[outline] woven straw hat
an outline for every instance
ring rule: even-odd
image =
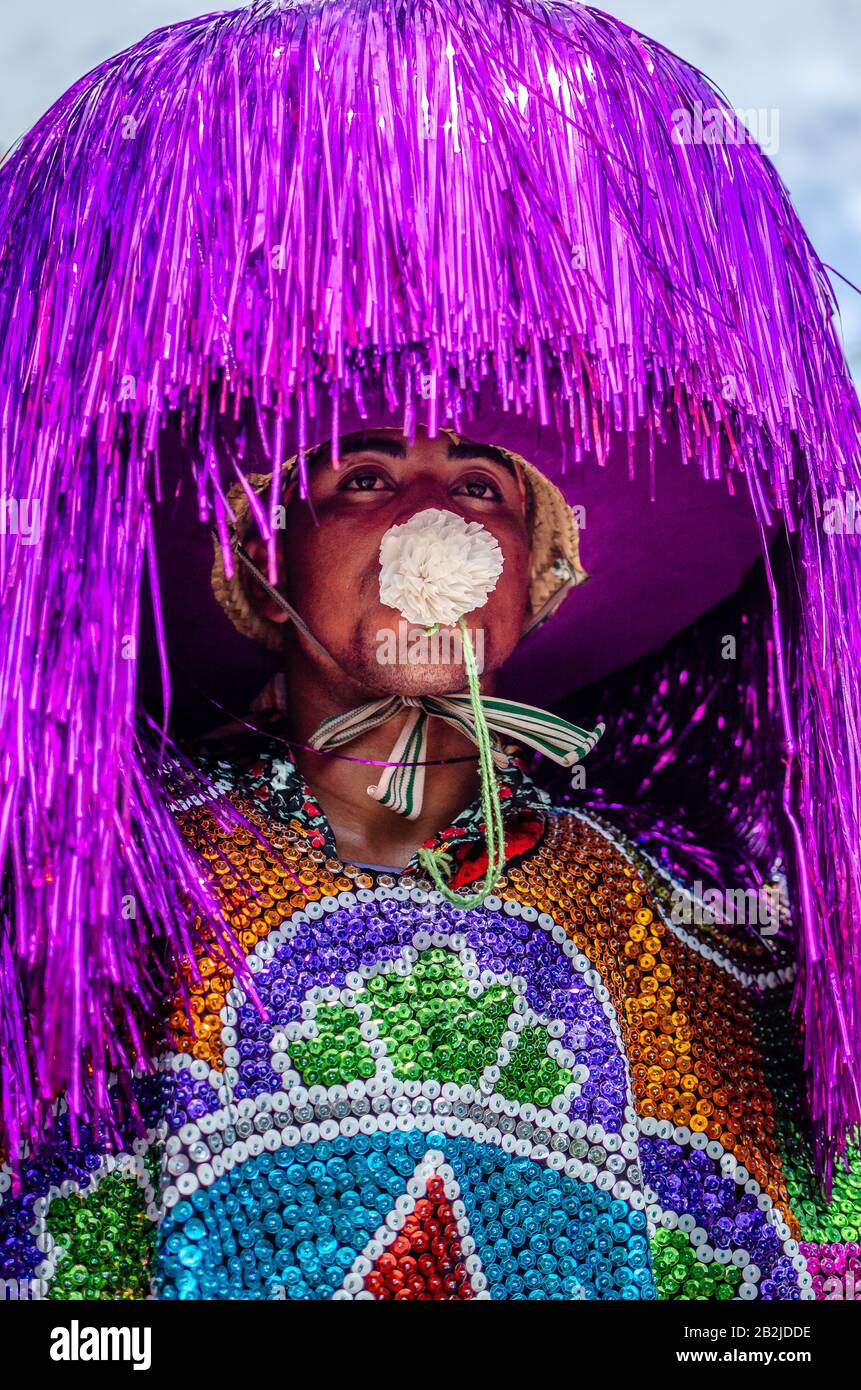
[[[572,510],[557,487],[522,457],[498,447],[494,450],[513,466],[523,480],[531,549],[530,616],[525,632],[542,624],[556,609],[570,590],[588,579],[579,559],[579,531]],[[284,639],[283,628],[260,614],[249,600],[244,569],[241,563],[235,563],[233,577],[227,576],[221,543],[215,539],[211,587],[218,601],[239,632],[273,650],[282,650]],[[243,543],[254,528],[254,519],[245,489],[238,483],[229,492],[227,501],[235,519],[229,529],[233,544]],[[248,483],[259,494],[265,494],[270,485],[271,474],[248,474]],[[294,456],[281,470],[285,492],[295,477],[296,461]],[[458,436],[449,431],[444,431],[457,443]]]

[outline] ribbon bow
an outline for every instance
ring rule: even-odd
[[[322,722],[310,739],[310,746],[320,751],[338,748],[391,719],[406,707],[408,714],[378,783],[368,788],[369,796],[409,819],[419,817],[423,799],[428,722],[431,717],[441,718],[478,745],[475,717],[468,693],[442,696],[409,697],[394,695],[366,703],[349,712],[332,716]],[[536,707],[492,696],[482,696],[481,705],[490,732],[527,745],[564,767],[573,765],[592,750],[606,727],[600,723],[590,732]],[[509,757],[498,747],[492,751],[495,765],[504,769]]]

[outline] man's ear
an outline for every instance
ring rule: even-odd
[[[246,571],[243,580],[249,602],[255,612],[269,621],[280,624],[287,622],[289,617],[288,613],[274,601],[252,574]],[[266,542],[259,536],[249,536],[243,543],[244,547],[255,566],[266,576],[268,569],[268,550]],[[278,579],[277,588],[282,589],[286,577],[283,546],[279,543],[277,551]]]

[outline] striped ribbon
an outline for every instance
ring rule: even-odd
[[[310,746],[320,751],[338,748],[396,716],[406,708],[409,712],[388,760],[392,765],[385,768],[377,784],[368,788],[370,797],[409,819],[417,818],[422,809],[429,718],[441,718],[477,744],[475,721],[468,693],[443,696],[410,697],[395,695],[366,703],[347,713],[335,715],[323,721],[310,739]],[[491,733],[527,745],[562,766],[572,766],[592,750],[606,727],[601,723],[589,732],[537,707],[487,695],[480,700]],[[504,769],[509,758],[498,746],[493,753],[495,765]]]

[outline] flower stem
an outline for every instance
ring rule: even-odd
[[[501,804],[493,760],[492,743],[482,704],[476,659],[464,617],[460,617],[458,625],[462,634],[467,681],[479,752],[479,767],[482,813],[484,818],[487,855],[487,867],[483,884],[477,892],[471,895],[462,895],[450,889],[440,869],[438,861],[442,858],[445,868],[449,868],[447,857],[425,848],[419,850],[419,859],[437,888],[452,905],[465,909],[480,906],[492,891],[502,874],[504,863],[505,843]]]

